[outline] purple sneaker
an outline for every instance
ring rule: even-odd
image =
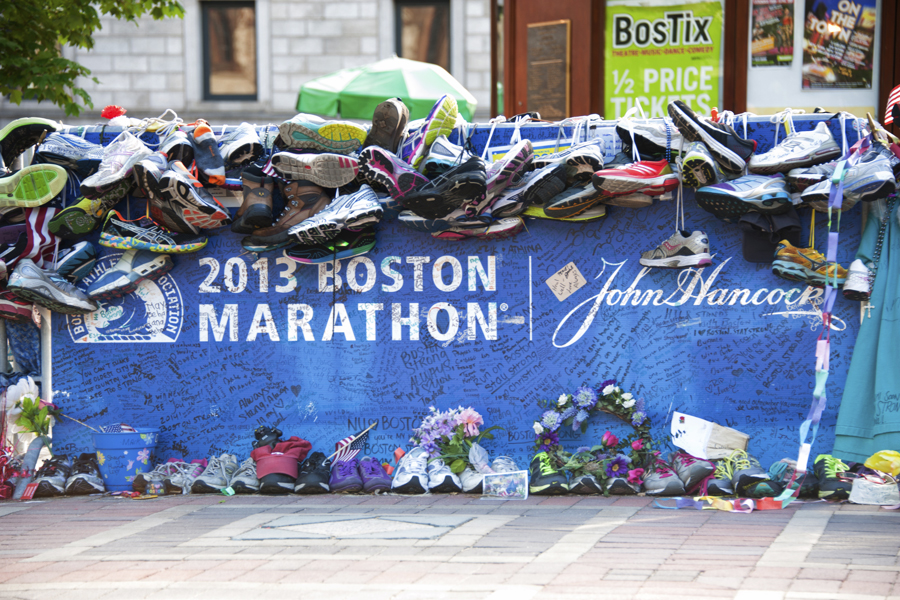
[[[516,144],[504,157],[491,165],[487,171],[487,205],[491,204],[493,200],[508,187],[515,185],[524,175],[534,156],[531,140],[525,139]]]
[[[359,463],[356,458],[345,461],[339,461],[335,462],[331,470],[330,483],[330,488],[333,493],[353,493],[362,491],[363,487],[363,482],[359,474]]]
[[[400,147],[399,156],[408,163],[417,168],[428,152],[433,142],[441,135],[449,136],[455,126],[458,113],[458,106],[455,98],[444,94],[435,104],[429,114],[415,131],[411,132]]]
[[[391,478],[386,472],[383,467],[377,460],[370,457],[364,457],[359,463],[359,474],[361,475],[363,491],[367,493],[372,493],[378,491],[389,491],[391,488]]]
[[[430,183],[428,179],[419,173],[409,165],[391,153],[377,146],[370,146],[361,152],[358,159],[360,172],[370,184],[377,187],[386,188],[391,197],[395,200],[402,203],[406,195],[424,185]]]

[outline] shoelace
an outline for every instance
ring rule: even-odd
[[[799,109],[786,108],[770,117],[769,121],[776,124],[775,131],[774,146],[778,146],[779,141],[778,140],[780,127],[778,126],[783,124],[787,132],[787,138],[795,134],[795,126],[792,118],[793,114],[805,114],[805,110]]]
[[[747,130],[748,117],[756,116],[754,113],[746,112],[736,115],[731,111],[726,110],[719,113],[718,118],[716,122],[725,124],[733,128],[740,117],[743,125],[743,138],[748,138],[748,128]]]
[[[373,477],[381,475],[381,469],[376,461],[372,460],[373,461],[365,461],[360,463],[360,468],[364,471],[367,476]]]
[[[671,467],[663,460],[657,457],[654,464],[653,469],[661,478],[664,478],[676,476],[676,474]]]
[[[824,470],[827,477],[830,478],[837,478],[839,473],[845,472],[849,470],[849,466],[839,459],[830,455],[826,455],[823,460],[825,464]]]
[[[352,475],[356,473],[357,469],[357,465],[351,461],[342,461],[338,466],[338,470],[339,476],[343,477],[347,477]]]
[[[541,475],[552,475],[558,472],[551,464],[549,455],[543,452],[543,455],[539,457]]]
[[[409,471],[415,473],[422,473],[427,471],[427,454],[423,452],[414,456],[407,454],[404,458],[404,464]]]

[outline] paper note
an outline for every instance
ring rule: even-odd
[[[580,272],[574,262],[570,262],[556,273],[547,279],[546,283],[559,301],[563,301],[587,283],[585,279]]]
[[[674,411],[671,426],[672,443],[694,457],[707,459],[707,447],[714,423],[689,415]]]

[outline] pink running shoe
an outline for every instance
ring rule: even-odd
[[[391,153],[377,146],[371,146],[364,149],[358,157],[359,171],[372,186],[385,188],[393,199],[402,203],[406,195],[426,184],[429,180],[403,161]]]
[[[667,161],[665,159],[658,161],[643,161],[608,169],[597,171],[592,178],[594,187],[608,195],[630,194],[637,192],[652,196],[657,196],[677,188],[679,183],[679,178],[672,170]]]

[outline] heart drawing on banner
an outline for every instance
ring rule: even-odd
[[[300,385],[293,385],[289,387],[295,396],[295,397],[299,395],[300,391],[302,390],[302,386]]]

